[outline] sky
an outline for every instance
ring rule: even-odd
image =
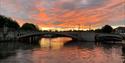
[[[92,28],[98,28],[103,26],[107,24],[111,25],[115,27],[116,26],[120,26],[125,25],[125,0],[0,0],[0,15],[4,15],[5,16],[10,17],[15,20],[21,25],[27,22],[29,23],[33,23],[39,26],[40,28],[45,27],[61,28],[65,28],[72,27],[70,28],[81,26],[86,29],[87,28],[91,25]]]

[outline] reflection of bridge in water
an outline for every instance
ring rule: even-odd
[[[95,41],[95,37],[94,39],[95,35],[95,33],[93,32],[45,32],[31,31],[19,31],[18,33],[17,31],[16,38],[19,39],[29,37],[30,38],[31,36],[31,39],[36,37],[37,36],[50,35],[55,35],[59,36],[70,37],[74,39],[76,39],[80,41]]]

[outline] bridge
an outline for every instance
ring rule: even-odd
[[[74,39],[76,39],[80,41],[95,41],[95,33],[93,32],[45,32],[31,31],[20,31],[16,32],[16,38],[19,39],[27,37],[36,36],[41,36],[49,34],[51,35],[51,34],[55,35],[59,35],[60,37],[60,35],[66,37],[70,37]]]

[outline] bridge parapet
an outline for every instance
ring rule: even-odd
[[[93,32],[44,32],[30,31],[19,31],[17,34],[17,38],[25,37],[30,36],[31,36],[35,35],[33,36],[38,35],[51,34],[56,34],[68,36],[72,38],[75,38],[81,41],[95,41],[95,33]]]

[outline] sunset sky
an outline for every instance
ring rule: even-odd
[[[18,21],[19,24],[21,25],[26,22],[37,24],[40,28],[43,27],[63,28],[72,27],[76,27],[81,26],[86,29],[87,28],[91,25],[94,28],[98,28],[107,24],[111,25],[115,27],[116,26],[121,26],[125,25],[125,0],[0,0],[0,14],[5,16],[10,17]]]

